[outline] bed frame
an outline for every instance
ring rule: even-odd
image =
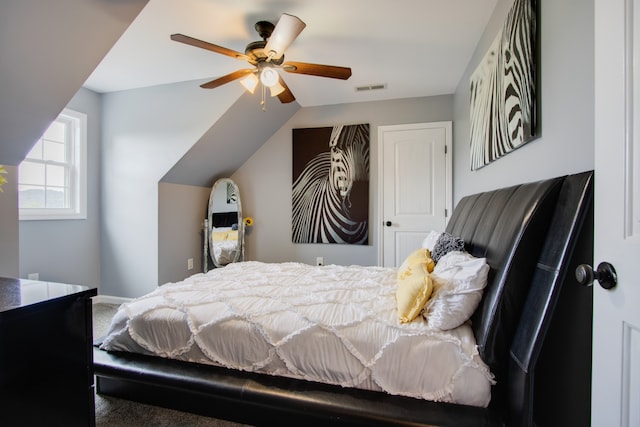
[[[586,172],[477,194],[463,198],[455,208],[446,230],[464,239],[468,252],[486,258],[490,266],[489,281],[480,305],[471,319],[480,354],[496,375],[497,383],[492,390],[492,402],[487,408],[433,402],[387,394],[252,373],[128,353],[106,352],[94,347],[94,366],[98,393],[253,425],[368,425],[495,426],[590,425],[591,333],[592,298],[590,289],[578,285],[573,273],[577,265],[592,262],[593,236],[593,172]]]

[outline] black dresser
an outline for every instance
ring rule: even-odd
[[[85,286],[18,279],[0,278],[0,425],[5,426],[95,426],[95,415],[93,381],[92,322],[92,304],[91,297],[97,295],[97,289]]]

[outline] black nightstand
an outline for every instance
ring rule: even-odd
[[[93,383],[92,320],[92,304],[91,297],[97,295],[97,289],[85,286],[18,279],[0,278],[0,424],[7,426],[43,425],[52,426],[95,426],[95,413]]]

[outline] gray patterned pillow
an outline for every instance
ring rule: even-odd
[[[443,232],[439,237],[435,244],[431,255],[433,260],[437,263],[441,257],[450,252],[455,251],[464,251],[464,242],[461,238],[457,237],[445,232]]]

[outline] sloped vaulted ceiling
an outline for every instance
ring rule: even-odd
[[[171,169],[160,181],[178,184],[211,187],[217,178],[228,177],[236,170],[301,107],[297,102],[282,104],[275,99],[267,99],[267,111],[262,111],[256,96],[244,93],[225,113]]]
[[[80,88],[88,77],[146,4],[150,0],[2,0],[0,7],[0,164],[17,165],[22,161],[35,142]]]

